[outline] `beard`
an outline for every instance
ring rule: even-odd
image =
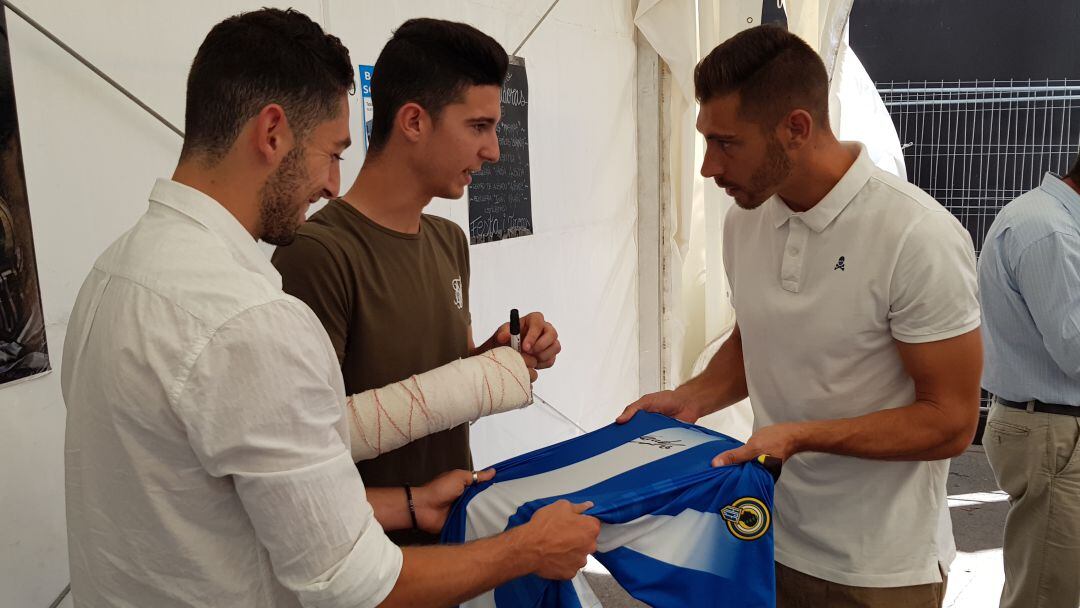
[[[303,207],[307,202],[307,194],[300,192],[302,185],[309,182],[304,166],[304,149],[300,146],[296,146],[283,158],[277,169],[268,179],[259,192],[260,206],[260,239],[277,247],[291,244],[299,227],[303,221],[301,214]],[[305,197],[297,202],[300,196]]]
[[[792,163],[778,138],[770,135],[767,140],[765,158],[761,166],[751,175],[744,200],[735,199],[737,205],[744,209],[756,209],[775,193],[781,183],[787,179],[792,169]]]

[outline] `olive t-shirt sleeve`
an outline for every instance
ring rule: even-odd
[[[320,320],[330,339],[340,363],[344,360],[351,308],[352,278],[343,271],[345,263],[341,255],[336,255],[329,246],[316,237],[299,233],[293,243],[287,246],[278,247],[270,260],[282,276],[282,290],[307,304]]]

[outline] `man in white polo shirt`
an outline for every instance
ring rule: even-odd
[[[755,431],[745,446],[716,456],[714,465],[727,465],[768,453],[786,460],[776,491],[776,544],[778,607],[860,606],[889,607],[941,606],[945,575],[955,552],[945,494],[948,459],[963,452],[977,427],[981,350],[974,253],[969,234],[944,208],[921,190],[874,167],[862,145],[837,142],[828,125],[828,79],[820,57],[803,41],[779,27],[764,26],[742,32],[713,50],[695,70],[695,88],[701,107],[697,126],[708,142],[701,173],[714,179],[737,203],[725,219],[723,252],[738,322],[732,334],[703,373],[675,390],[649,394],[627,408],[619,420],[626,421],[639,409],[662,412],[690,422],[749,396],[755,413]]]

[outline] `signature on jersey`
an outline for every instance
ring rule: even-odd
[[[674,448],[684,448],[688,446],[681,441],[683,440],[665,440],[648,435],[645,435],[636,439],[632,443],[651,446],[666,450],[670,450]]]

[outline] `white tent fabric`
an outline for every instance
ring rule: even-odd
[[[857,56],[848,44],[846,31],[839,44],[836,67],[831,81],[831,92],[838,102],[831,105],[831,120],[835,126],[841,140],[859,140],[864,143],[870,157],[879,168],[905,179],[907,175],[902,149],[895,126],[873,82]]]
[[[733,34],[759,22],[762,4],[755,0],[739,0],[735,2],[696,2],[692,0],[651,0],[640,3],[634,21],[638,28],[668,66],[672,77],[665,85],[670,121],[665,126],[667,164],[665,168],[671,205],[668,210],[669,241],[673,244],[667,252],[666,268],[670,282],[662,286],[665,300],[663,330],[666,349],[662,354],[670,371],[668,389],[689,378],[694,361],[710,339],[729,329],[734,320],[727,300],[726,283],[718,248],[706,246],[711,231],[718,229],[723,213],[730,201],[721,191],[706,188],[698,172],[702,152],[700,139],[694,127],[696,112],[692,71],[702,55]]]
[[[668,382],[678,383],[681,376],[683,342],[687,335],[697,334],[687,328],[688,315],[684,312],[682,288],[684,267],[686,263],[690,240],[692,201],[695,180],[694,173],[685,170],[694,164],[696,135],[694,128],[695,110],[692,73],[699,56],[697,41],[697,8],[695,0],[640,0],[634,19],[636,27],[666,64],[669,77],[661,82],[661,96],[668,101],[668,114],[662,125],[662,154],[666,157],[660,187],[669,198],[670,204],[664,211],[667,249],[661,252],[665,272],[661,274],[661,298],[663,302],[661,325],[663,365],[669,370]]]
[[[802,38],[822,56],[828,73],[832,76],[841,39],[847,23],[854,0],[785,0],[784,6],[788,21],[789,30]]]

